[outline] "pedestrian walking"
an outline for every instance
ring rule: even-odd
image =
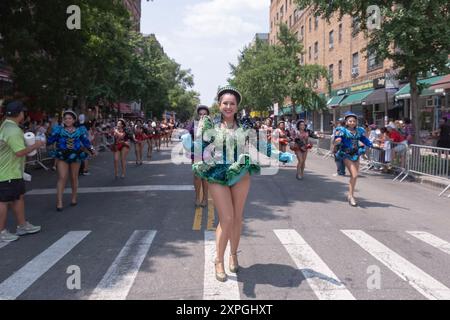
[[[18,240],[20,236],[37,233],[41,230],[41,226],[35,226],[28,222],[25,217],[25,203],[24,199],[25,189],[24,175],[25,157],[31,152],[45,145],[45,142],[39,140],[31,146],[25,147],[24,134],[19,125],[25,118],[24,114],[25,108],[21,101],[13,101],[6,104],[5,109],[6,118],[0,126],[0,241],[9,242]],[[16,235],[11,233],[6,229],[8,206],[14,212],[17,223]]]

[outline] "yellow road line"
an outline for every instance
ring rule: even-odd
[[[194,220],[193,224],[193,228],[191,228],[195,231],[199,231],[201,228],[202,220],[202,216],[203,208],[201,207],[197,207],[195,210]]]
[[[191,228],[195,231],[199,231],[201,229],[202,221],[203,208],[201,207],[196,207],[194,213],[194,217],[193,228]],[[200,198],[201,200],[203,195],[203,191],[201,188],[200,193]]]
[[[208,215],[207,230],[210,231],[215,230],[214,224],[215,220],[214,211],[214,205],[213,200],[209,194],[208,199]]]

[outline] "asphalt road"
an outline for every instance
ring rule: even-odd
[[[346,201],[347,178],[333,177],[335,167],[333,162],[311,154],[308,159],[305,179],[297,182],[293,165],[283,166],[275,176],[252,176],[252,185],[245,211],[245,224],[239,253],[240,271],[223,284],[215,280],[213,270],[214,249],[213,232],[216,222],[212,200],[208,208],[195,211],[190,166],[170,163],[170,149],[163,149],[153,160],[139,167],[134,164],[134,152],[130,152],[127,179],[113,180],[112,153],[101,153],[91,164],[92,175],[80,177],[80,193],[77,207],[69,207],[70,195],[66,195],[64,212],[55,212],[55,197],[56,173],[39,169],[32,170],[33,178],[26,199],[27,220],[42,227],[41,233],[24,237],[7,245],[0,243],[0,299],[261,299],[450,299],[450,199],[437,197],[437,190],[410,182],[391,182],[392,177],[372,173],[362,174],[357,187],[358,208],[351,208]],[[8,218],[8,229],[15,230],[15,222],[11,213]]]

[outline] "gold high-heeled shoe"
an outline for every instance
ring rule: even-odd
[[[215,272],[216,280],[220,281],[221,282],[225,282],[227,279],[227,274],[223,271],[224,272],[218,271],[217,270],[217,266],[218,264],[222,264],[223,266],[223,261],[221,261],[215,260],[214,265],[215,263]]]
[[[237,254],[230,254],[230,259],[229,266],[230,272],[235,273],[237,273],[239,269],[239,265],[237,261]],[[233,257],[236,257],[236,264],[234,264],[231,258]]]

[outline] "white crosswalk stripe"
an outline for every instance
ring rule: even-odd
[[[125,300],[132,286],[140,268],[148,252],[156,234],[156,231],[152,230],[153,231],[135,231],[127,242],[98,285],[89,298],[91,300]]]
[[[240,294],[236,276],[235,274],[230,274],[227,270],[228,280],[222,283],[216,280],[214,260],[216,255],[215,232],[211,231],[205,231],[205,258],[204,281],[204,292],[203,296],[204,300],[240,300]],[[229,245],[225,253],[225,257],[229,257]]]
[[[450,255],[450,243],[442,239],[431,234],[426,232],[416,231],[407,231],[407,233],[430,245],[440,250],[441,251]]]
[[[37,256],[16,272],[0,284],[0,300],[11,300],[15,299],[20,295],[53,266],[69,252],[88,235],[91,231],[73,231],[68,233],[43,252]]]
[[[7,246],[9,243],[10,242],[0,242],[0,249]]]
[[[316,295],[321,300],[354,300],[355,298],[338,278],[329,268],[326,264],[317,254],[295,230],[273,230],[295,263]]]
[[[446,300],[450,299],[450,289],[423,271],[419,268],[390,249],[363,231],[359,230],[342,230],[342,232],[375,258],[382,263],[402,279],[427,298],[433,300]]]
[[[275,229],[274,233],[295,264],[318,299],[323,300],[353,300],[356,299],[326,263],[296,230],[290,229]],[[135,284],[135,280],[157,234],[157,230],[135,230],[99,282],[88,299],[93,300],[125,300],[131,289]],[[425,297],[429,299],[450,299],[450,289],[440,282],[377,240],[361,230],[340,230],[344,234],[381,263]],[[92,231],[73,231],[68,233],[26,264],[0,284],[0,300],[11,299],[16,299],[27,290],[76,246],[88,236]],[[223,283],[216,280],[214,261],[216,254],[215,231],[205,231],[204,236],[204,267],[203,300],[241,300],[241,295],[236,274],[230,273],[228,269],[229,246],[225,254],[225,264],[228,280]],[[443,252],[450,254],[450,243],[429,233],[420,231],[405,231],[409,234]],[[356,246],[352,248],[358,250]]]

